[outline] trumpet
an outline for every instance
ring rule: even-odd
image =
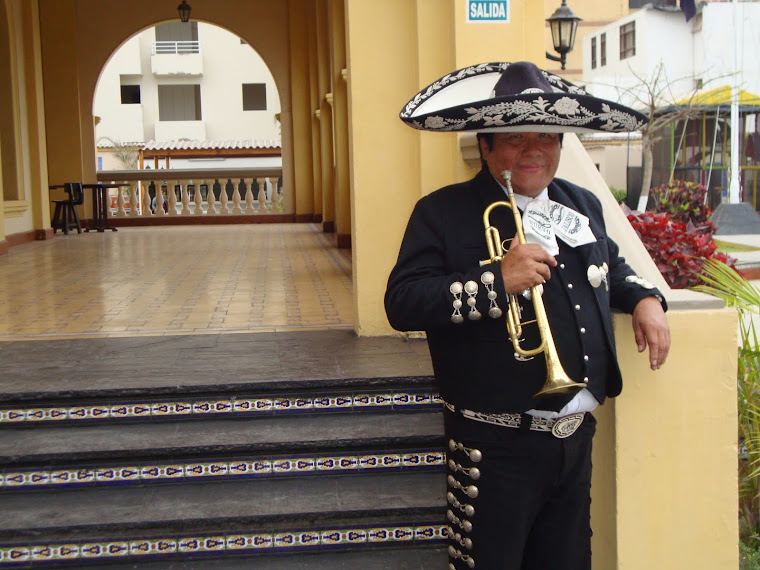
[[[546,361],[546,380],[541,390],[534,395],[535,398],[551,394],[569,393],[586,387],[585,383],[574,382],[565,372],[558,357],[541,294],[542,286],[534,286],[529,289],[536,319],[522,322],[522,310],[515,294],[509,294],[509,305],[506,315],[507,328],[514,348],[516,357],[525,360],[543,353]],[[505,254],[498,228],[490,224],[490,213],[497,207],[508,207],[512,212],[516,227],[515,239],[522,244],[526,243],[521,216],[514,197],[514,193],[511,183],[511,172],[506,170],[501,173],[508,193],[509,201],[496,201],[488,206],[483,215],[485,234],[490,259],[481,261],[481,266],[489,263],[500,262]],[[533,323],[537,325],[541,341],[537,347],[529,349],[521,347],[522,327]]]

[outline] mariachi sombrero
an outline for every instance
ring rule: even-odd
[[[399,117],[412,128],[430,131],[467,131],[490,132],[516,131],[565,132],[629,132],[640,128],[648,121],[644,115],[623,105],[594,97],[579,87],[528,62],[498,62],[475,65],[449,73],[415,95],[404,107]]]

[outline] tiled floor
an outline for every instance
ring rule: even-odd
[[[352,329],[353,312],[350,252],[336,249],[316,224],[253,224],[249,225],[184,226],[152,228],[122,228],[117,232],[58,235],[54,240],[17,245],[0,258],[0,340],[187,334],[217,332],[293,331],[332,328]]]

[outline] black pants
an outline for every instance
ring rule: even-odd
[[[590,413],[574,434],[564,439],[558,439],[550,433],[507,428],[470,420],[446,410],[444,419],[447,438],[481,452],[483,458],[476,463],[462,450],[450,451],[448,459],[454,461],[454,469],[448,472],[454,479],[448,489],[450,539],[449,544],[450,561],[454,568],[475,568],[487,570],[591,570],[590,494],[592,437],[595,431],[595,420]]]

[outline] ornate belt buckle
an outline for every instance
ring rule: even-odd
[[[585,413],[576,413],[557,419],[552,428],[552,434],[557,438],[566,438],[573,434],[581,424],[585,416]]]

